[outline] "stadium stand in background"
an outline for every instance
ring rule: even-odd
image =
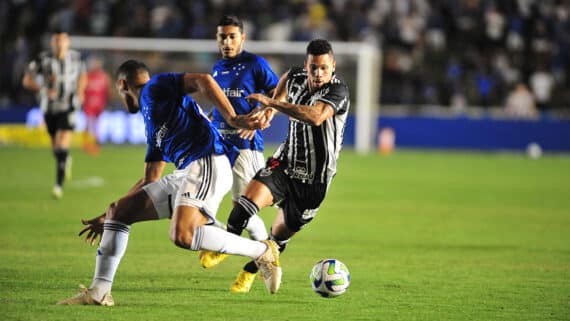
[[[0,2],[0,66],[0,144],[42,145],[42,138],[33,134],[36,97],[21,88],[21,77],[27,61],[47,46],[48,32],[55,28],[68,30],[72,36],[106,39],[144,38],[146,43],[151,39],[194,39],[212,42],[218,18],[225,13],[235,14],[243,18],[249,45],[258,40],[279,43],[286,41],[304,41],[320,37],[336,42],[360,42],[377,47],[382,55],[381,64],[368,68],[379,75],[377,106],[371,110],[370,122],[374,123],[365,144],[361,144],[364,130],[354,116],[365,109],[355,100],[348,120],[344,144],[368,152],[376,143],[380,149],[379,133],[388,127],[394,134],[394,142],[397,147],[504,151],[525,151],[530,144],[538,144],[546,152],[570,152],[570,18],[570,0],[314,0],[309,1],[227,0],[128,0],[124,1],[112,0],[9,0]],[[216,54],[112,50],[106,53],[82,50],[83,55],[104,54],[107,72],[112,72],[118,57],[145,55],[151,69],[158,71],[181,70],[208,72]],[[140,131],[140,120],[128,118],[117,110],[119,104],[115,95],[102,116],[104,125],[97,137],[100,143],[135,143],[144,141],[144,132]],[[280,143],[286,120],[278,117],[264,134],[268,142]],[[353,88],[357,88],[354,59],[342,59],[338,66]],[[267,56],[275,71],[283,72],[283,60],[298,58]],[[351,93],[352,101],[363,96]],[[116,122],[130,126],[117,126]]]
[[[21,89],[20,80],[25,63],[42,48],[48,29],[57,27],[76,35],[211,39],[217,18],[223,13],[231,12],[244,18],[249,40],[306,40],[317,37],[341,41],[364,41],[381,47],[384,53],[381,101],[382,105],[425,106],[442,105],[458,111],[468,106],[490,107],[503,105],[508,94],[520,81],[528,85],[536,100],[536,105],[540,110],[566,114],[570,108],[569,74],[570,64],[570,2],[557,0],[432,0],[367,0],[281,1],[254,0],[212,1],[144,1],[88,0],[68,1],[13,0],[0,2],[0,19],[4,22],[0,28],[1,53],[0,106],[28,106],[34,103],[31,95]]]

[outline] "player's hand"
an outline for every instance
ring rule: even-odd
[[[53,89],[48,89],[47,93],[48,99],[52,101],[57,99],[58,95],[58,94],[57,90]]]
[[[264,122],[265,117],[261,109],[257,108],[252,110],[249,114],[245,115],[237,115],[232,119],[230,124],[232,127],[244,130],[249,130],[264,129],[263,124],[264,126],[265,120]]]
[[[267,107],[271,105],[272,103],[272,98],[270,98],[262,94],[257,93],[253,93],[246,97],[246,98],[249,102],[253,102],[252,101],[260,103],[263,107]]]
[[[259,117],[250,113],[251,114],[245,115],[238,115],[233,118],[232,119],[229,123],[232,127],[240,129],[253,130],[262,128],[261,127],[261,123],[260,125]]]
[[[275,114],[276,110],[270,107],[266,107],[261,110],[263,116],[261,121],[262,123],[262,128],[260,129],[265,129],[269,127],[270,127],[271,124],[270,124]]]
[[[85,242],[90,244],[92,246],[96,243],[98,238],[100,238],[103,232],[103,223],[104,225],[105,213],[92,219],[88,220],[81,219],[82,224],[87,226],[80,231],[78,236],[82,236],[84,233],[88,232],[85,238]]]
[[[240,138],[250,140],[254,138],[256,131],[257,130],[252,130],[238,129],[238,131]]]

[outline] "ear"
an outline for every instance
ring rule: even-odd
[[[118,79],[117,78],[116,85],[116,89],[120,92],[125,92],[129,89],[128,88],[127,84],[126,79],[122,78]]]

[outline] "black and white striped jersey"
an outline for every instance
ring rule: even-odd
[[[28,70],[32,76],[41,84],[40,97],[40,106],[43,112],[54,113],[64,112],[70,110],[78,110],[81,108],[77,95],[77,88],[80,75],[86,72],[86,68],[84,63],[81,59],[80,53],[74,50],[68,50],[63,60],[59,60],[50,52],[43,52],[34,60],[29,63]],[[48,89],[55,89],[57,93],[57,97],[51,101],[48,96]]]
[[[306,183],[324,183],[328,184],[336,172],[337,162],[343,142],[343,136],[350,104],[348,88],[344,82],[334,76],[331,81],[312,93],[309,91],[308,76],[306,71],[299,67],[290,69],[286,82],[286,86],[288,93],[288,103],[313,106],[318,100],[330,105],[335,111],[334,116],[328,119],[319,126],[314,126],[294,118],[290,118],[287,138],[279,147],[274,156],[287,164],[286,173],[291,177]]]

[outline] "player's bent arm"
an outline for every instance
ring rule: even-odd
[[[288,74],[286,71],[280,78],[278,83],[276,87],[269,91],[268,93],[273,99],[280,100],[286,100],[287,94],[286,86],[286,82]],[[262,110],[262,114],[260,119],[261,121],[261,129],[265,129],[269,127],[271,122],[275,115],[278,111],[270,106],[264,105]]]
[[[200,93],[217,106],[218,109],[222,115],[226,120],[235,118],[237,116],[228,99],[211,75],[203,73],[186,73],[184,76],[184,88],[185,92],[190,94],[196,92]]]
[[[275,104],[270,105],[274,108],[294,118],[308,123],[313,126],[319,126],[326,120],[334,115],[334,109],[327,103],[321,101],[317,101],[313,106],[294,104],[286,102],[280,101],[276,101]]]
[[[286,99],[288,92],[286,86],[286,81],[288,77],[289,72],[288,71],[281,76],[277,85],[273,92],[272,98],[278,101],[286,101]]]
[[[288,94],[286,86],[286,81],[289,73],[288,71],[281,76],[277,85],[270,93],[271,93],[272,98],[278,101],[286,101],[287,94]],[[268,106],[265,111],[265,116],[268,122],[270,122],[278,111],[277,109]]]
[[[229,100],[212,76],[204,73],[186,73],[184,76],[184,89],[186,93],[193,93],[197,91],[206,97],[210,102],[214,104],[228,124],[233,127],[247,129],[259,129],[260,127],[258,120],[253,120],[243,115],[237,115]]]
[[[324,121],[334,115],[334,110],[332,106],[322,101],[318,101],[312,106],[307,105],[293,104],[286,101],[280,101],[257,94],[253,94],[247,97],[248,100],[254,100],[258,101],[265,106],[271,107],[298,120],[303,121],[310,124],[310,125],[317,126],[321,125]]]
[[[41,88],[38,83],[34,80],[34,78],[29,72],[25,72],[24,76],[22,80],[22,86],[25,88],[34,92],[37,92],[41,90]]]
[[[334,115],[334,109],[329,104],[319,101],[313,106],[300,105],[288,103],[287,100],[288,91],[286,86],[286,82],[288,78],[289,70],[281,76],[277,86],[275,89],[273,97],[268,106],[272,107],[276,110],[284,113],[292,117],[318,127],[323,122]],[[262,102],[260,103],[264,104],[266,103]]]

